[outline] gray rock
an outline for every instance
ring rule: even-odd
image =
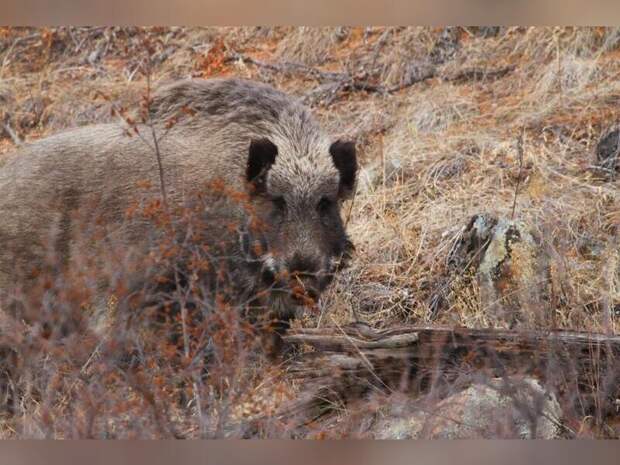
[[[487,215],[475,215],[464,230],[461,237],[449,257],[449,268],[453,274],[461,273],[473,266],[479,286],[481,306],[498,325],[511,327],[520,326],[533,328],[547,326],[553,319],[551,304],[552,289],[550,271],[550,260],[540,241],[524,222],[502,218],[498,219]]]
[[[425,404],[424,400],[416,402],[405,408],[408,412],[390,413],[377,422],[372,431],[374,437],[378,439],[480,439],[484,438],[505,439],[551,439],[560,437],[562,411],[555,395],[545,390],[536,379],[529,378],[522,379],[495,379],[487,384],[473,384],[468,388],[442,400],[432,407],[427,406],[422,410],[416,406]]]

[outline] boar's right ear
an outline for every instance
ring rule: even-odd
[[[358,166],[357,164],[355,143],[338,140],[330,145],[329,151],[335,166],[340,173],[339,195],[343,198],[349,198],[353,193],[355,185]]]
[[[251,141],[248,154],[248,158],[246,172],[246,179],[254,188],[256,192],[264,192],[265,186],[266,174],[275,161],[278,151],[277,146],[267,138],[256,139]]]

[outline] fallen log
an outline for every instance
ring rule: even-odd
[[[600,419],[616,415],[620,396],[620,336],[573,331],[556,330],[542,331],[403,326],[380,330],[358,324],[344,327],[293,329],[284,338],[286,342],[303,348],[290,366],[289,374],[304,384],[306,395],[284,409],[282,416],[300,415],[307,421],[321,416],[333,407],[362,399],[371,392],[400,393],[415,396],[423,393],[453,390],[465,386],[473,380],[525,376],[537,378],[579,413]]]

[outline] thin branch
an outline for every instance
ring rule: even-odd
[[[516,65],[511,65],[495,69],[473,68],[462,70],[446,78],[447,81],[457,83],[457,84],[472,81],[485,81],[494,80],[502,78],[516,69]]]
[[[314,78],[320,80],[340,80],[345,79],[350,76],[346,73],[322,71],[312,67],[298,63],[289,62],[273,63],[266,62],[235,52],[230,52],[225,61],[241,61],[247,64],[249,63],[258,67],[288,74],[300,74],[309,75]]]
[[[388,86],[372,83],[364,79],[357,78],[346,72],[336,72],[324,71],[302,64],[289,62],[271,63],[266,62],[235,52],[231,52],[227,58],[227,61],[240,61],[273,71],[288,74],[299,74],[311,77],[321,82],[328,82],[336,87],[335,91],[342,90],[346,90],[365,91],[371,93],[389,94],[394,93],[418,83],[435,77],[435,72],[431,70],[418,76],[411,76],[402,83],[392,86]]]
[[[147,70],[146,74],[147,88],[146,105],[147,103],[146,114],[148,119],[146,124],[149,126],[154,144],[154,149],[157,161],[160,186],[164,208],[167,209],[168,204],[162,159],[158,138],[155,129],[150,110],[151,100],[151,58],[149,53],[147,64]]]
[[[515,190],[512,208],[511,216],[511,220],[514,220],[515,211],[520,184],[522,174],[523,162],[523,131],[519,136],[517,143],[517,150],[518,154],[519,168],[516,186],[515,185]]]
[[[353,76],[347,72],[340,72],[324,71],[303,64],[290,62],[280,62],[276,63],[263,61],[235,52],[230,52],[225,61],[239,61],[272,71],[292,75],[301,75],[318,80],[322,84],[317,88],[312,90],[306,94],[304,98],[308,99],[328,93],[328,104],[332,101],[340,90],[361,91],[386,95],[395,93],[412,86],[438,76],[436,69],[432,67],[426,68],[424,72],[413,74],[399,84],[388,86],[384,84],[371,82],[366,79]],[[477,68],[461,71],[451,76],[444,78],[450,82],[460,83],[472,80],[493,80],[501,78],[514,70],[515,66],[511,65],[496,69],[481,69]]]
[[[11,138],[13,142],[16,146],[20,146],[23,142],[22,141],[19,137],[17,133],[13,130],[10,124],[10,117],[7,113],[4,118],[4,120],[2,124],[2,128],[3,128],[5,133]]]

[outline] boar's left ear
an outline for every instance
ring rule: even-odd
[[[338,170],[340,174],[339,196],[342,198],[347,198],[351,196],[354,190],[358,165],[357,166],[356,151],[354,142],[347,142],[339,140],[331,144],[329,151],[335,166]]]
[[[251,141],[248,154],[246,173],[246,180],[254,186],[256,192],[263,192],[265,187],[266,174],[275,161],[276,157],[278,153],[278,149],[276,145],[268,139],[264,138]]]

